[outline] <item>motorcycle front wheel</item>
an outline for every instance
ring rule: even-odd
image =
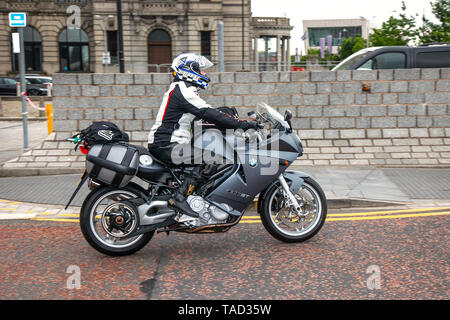
[[[325,194],[319,184],[311,178],[307,178],[298,192],[295,196],[300,205],[301,209],[299,214],[287,205],[287,199],[282,188],[279,184],[275,185],[267,194],[262,204],[260,213],[262,222],[266,230],[277,239],[286,242],[302,242],[311,238],[319,232],[325,221],[327,213],[327,206]]]
[[[105,187],[100,187],[90,193],[82,205],[80,215],[80,227],[84,237],[91,246],[98,251],[107,255],[114,256],[122,256],[131,254],[141,249],[150,241],[154,234],[153,232],[138,235],[130,238],[126,238],[127,235],[134,231],[139,224],[139,217],[134,207],[122,202],[139,196],[139,191],[130,184],[121,189],[113,189]]]

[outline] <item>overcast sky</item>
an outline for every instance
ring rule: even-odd
[[[402,0],[251,0],[252,4],[252,16],[258,16],[285,17],[290,18],[290,23],[294,28],[291,33],[291,54],[295,54],[295,48],[303,48],[303,42],[300,38],[303,34],[302,20],[319,19],[341,19],[358,18],[362,16],[370,20],[375,27],[380,27],[383,21],[386,21],[391,15],[398,16],[398,14],[391,11],[397,10],[400,13]],[[405,0],[408,15],[409,14],[414,15],[418,13],[420,18],[423,14],[430,19],[434,17],[431,11],[431,7],[430,2],[434,2],[437,0]]]

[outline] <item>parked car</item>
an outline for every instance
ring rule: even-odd
[[[52,77],[40,76],[42,75],[34,74],[25,74],[25,79],[27,79],[30,83],[35,84],[42,84],[47,85],[45,84],[50,83],[50,87],[52,87]],[[15,80],[20,81],[20,75],[16,75]]]
[[[396,46],[376,47],[366,48],[359,51],[348,57],[331,70],[366,70],[389,69],[429,68],[446,68],[450,67],[450,44],[424,44],[424,45],[412,47],[406,46]]]
[[[0,95],[10,95],[14,96],[17,95],[17,82],[20,82],[16,80],[17,79],[6,77],[0,77]],[[26,78],[27,95],[47,95],[47,86],[44,84],[34,84],[29,81]]]

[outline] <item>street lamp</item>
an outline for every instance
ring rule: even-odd
[[[108,57],[107,38],[106,21],[115,17],[111,15],[109,15],[106,17],[102,18],[102,16],[98,15],[94,15],[95,19],[100,20],[100,24],[102,29],[103,29],[104,39],[104,50],[103,59],[106,59],[107,55]],[[104,72],[107,73],[107,61],[104,61]]]

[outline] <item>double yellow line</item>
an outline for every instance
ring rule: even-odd
[[[391,210],[364,212],[343,213],[329,214],[328,213],[326,221],[355,221],[368,220],[391,219],[410,218],[434,216],[450,215],[450,207],[438,207],[436,208],[421,208],[413,209]],[[44,221],[71,222],[79,222],[79,214],[67,214],[59,213],[61,214],[56,214],[58,217],[47,218],[41,217],[32,218],[31,220]],[[244,215],[239,223],[261,223],[261,219],[259,215]],[[45,216],[45,213],[40,214]],[[59,218],[60,216],[65,218]]]
[[[343,213],[332,214],[328,214],[326,221],[350,221],[367,220],[390,219],[409,218],[420,217],[435,216],[446,215],[450,215],[450,207],[439,207],[437,208],[426,208],[414,209],[392,210],[381,211],[365,212]],[[260,216],[250,216],[244,215],[242,218],[240,223],[260,223],[261,221]]]

